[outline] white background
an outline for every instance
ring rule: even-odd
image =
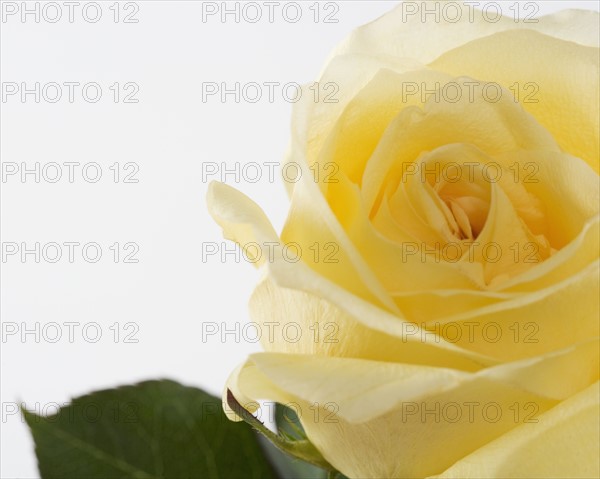
[[[77,246],[73,263],[68,262],[68,247],[62,246],[63,257],[56,264],[17,254],[3,259],[1,303],[3,330],[1,349],[1,391],[2,409],[1,478],[38,477],[33,448],[26,426],[13,410],[16,401],[42,412],[53,412],[52,405],[87,392],[146,379],[168,377],[219,394],[230,371],[259,346],[229,334],[224,343],[218,334],[202,342],[202,322],[226,323],[231,331],[247,322],[246,303],[258,276],[254,267],[230,254],[223,263],[217,254],[202,262],[202,242],[222,243],[220,231],[209,216],[205,204],[207,182],[203,181],[203,164],[280,162],[288,142],[291,105],[276,86],[272,103],[264,86],[262,101],[236,103],[231,94],[223,104],[216,95],[202,102],[202,83],[295,82],[313,82],[333,47],[355,27],[380,16],[399,2],[337,1],[336,23],[323,23],[325,14],[335,12],[332,6],[319,5],[320,19],[315,23],[313,2],[302,2],[300,21],[286,22],[280,6],[270,24],[264,4],[263,18],[254,24],[229,14],[224,24],[218,14],[202,20],[202,2],[137,1],[136,23],[123,23],[125,14],[133,12],[133,7],[100,1],[102,16],[96,24],[84,19],[81,6],[75,8],[72,24],[62,1],[63,18],[54,24],[29,14],[23,23],[19,14],[1,19],[1,82],[43,86],[52,82],[99,83],[103,95],[96,104],[85,100],[76,86],[73,104],[69,102],[67,86],[62,87],[63,98],[54,104],[29,94],[23,103],[19,94],[5,98],[1,104],[1,163],[28,164],[56,162],[63,165],[63,178],[56,183],[36,182],[32,173],[22,182],[19,174],[2,178],[1,242],[27,245],[71,242],[100,244],[103,257],[96,263],[87,262]],[[236,181],[232,173],[226,179],[258,202],[279,230],[286,216],[287,200],[282,181],[269,182],[267,168],[258,182]],[[130,161],[138,165],[137,183],[116,183],[110,166],[117,162],[121,167]],[[571,6],[598,10],[598,2],[555,2],[539,2],[540,15]],[[92,184],[82,177],[82,165],[92,162],[102,166],[102,179]],[[123,84],[132,82],[139,86],[138,103],[123,103]],[[138,263],[123,263],[123,243],[136,242]],[[128,322],[137,324],[136,343],[124,342]],[[94,322],[101,327],[102,337],[93,344],[96,328],[87,329],[88,341],[83,334],[83,325]],[[40,334],[21,336],[22,322],[31,329],[39,322]],[[69,183],[66,162],[76,162],[74,183]],[[61,325],[62,337],[52,344],[57,331],[45,325],[53,322]],[[121,95],[117,104],[109,87],[118,81]],[[110,245],[121,244],[121,256],[116,264]],[[75,322],[73,343],[69,341],[67,322]],[[117,343],[111,325],[118,322],[120,333]],[[45,14],[52,20],[56,11],[48,9]],[[15,322],[19,333],[8,335]],[[114,21],[115,8],[120,14],[119,22]],[[255,11],[246,10],[249,19]]]

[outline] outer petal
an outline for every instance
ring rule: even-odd
[[[399,318],[388,318],[381,310],[365,308],[358,299],[349,295],[337,304],[331,300],[323,297],[324,289],[321,293],[282,286],[276,283],[277,278],[264,278],[252,295],[250,305],[252,320],[261,325],[261,331],[268,331],[271,326],[278,336],[263,333],[261,343],[266,351],[368,359],[445,367],[468,371],[476,371],[486,365],[497,364],[492,358],[460,349],[413,324],[403,321]],[[294,277],[308,273],[296,270]],[[296,281],[296,288],[302,286]],[[281,340],[284,333],[286,340]]]
[[[355,30],[344,43],[339,46],[335,54],[356,54],[375,57],[384,61],[390,58],[413,58],[425,64],[430,62],[447,51],[483,37],[509,30],[533,30],[562,40],[574,42],[587,46],[599,47],[598,31],[599,17],[598,12],[579,10],[567,10],[539,18],[532,22],[515,22],[513,18],[506,16],[499,18],[495,23],[486,21],[480,12],[472,12],[472,8],[465,4],[460,7],[460,12],[455,13],[460,2],[450,2],[456,5],[445,15],[439,15],[440,21],[434,21],[434,15],[422,16],[424,9],[435,10],[434,3],[438,3],[443,7],[443,2],[406,2],[378,19]],[[419,8],[418,12],[410,13],[415,7]],[[458,17],[458,21],[447,21],[453,19]]]
[[[383,286],[349,238],[314,181],[310,179],[311,171],[303,166],[302,178],[296,185],[292,197],[289,215],[281,235],[282,240],[286,243],[294,242],[300,245],[301,250],[307,253],[313,248],[323,249],[332,247],[336,249],[335,258],[310,261],[308,254],[304,258],[313,270],[358,296],[375,304],[397,313],[398,309]]]
[[[586,47],[554,38],[531,31],[509,31],[483,38],[447,52],[430,64],[432,68],[452,74],[466,75],[500,84],[511,89],[516,98],[542,125],[550,131],[563,150],[584,160],[598,172],[600,127],[598,113],[600,83],[599,48]]]
[[[523,478],[596,478],[600,477],[600,457],[598,453],[600,446],[600,384],[596,383],[587,389],[568,399],[541,415],[537,423],[524,424],[461,460],[436,478],[444,479]]]
[[[491,356],[499,360],[512,360],[544,353],[590,338],[597,338],[599,334],[598,308],[599,262],[595,261],[580,272],[561,282],[533,293],[525,294],[506,301],[428,322],[427,326],[458,346]]]
[[[597,343],[588,343],[544,357],[495,367],[475,373],[467,373],[448,369],[351,359],[282,354],[259,353],[251,356],[248,362],[231,377],[228,386],[241,403],[250,405],[258,399],[267,399],[297,407],[309,438],[329,462],[351,478],[388,477],[392,478],[423,477],[441,472],[462,458],[527,421],[531,421],[563,400],[587,387],[598,378],[597,368],[590,359],[597,354]],[[589,365],[560,387],[549,377],[557,370],[577,368],[582,364]],[[530,381],[531,376],[548,380]]]

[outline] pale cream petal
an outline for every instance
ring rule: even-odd
[[[499,163],[521,167],[521,171],[517,173],[515,168],[510,169],[503,177],[503,188],[519,182],[545,206],[546,235],[556,249],[563,248],[580,234],[587,222],[595,218],[600,210],[600,179],[590,166],[580,159],[569,154],[549,151],[531,151],[521,150],[512,154],[496,158]]]
[[[480,366],[494,364],[493,360],[483,354],[474,353],[465,348],[458,347],[434,334],[424,334],[419,327],[409,322],[405,318],[390,313],[376,306],[353,295],[344,289],[315,273],[303,263],[292,265],[278,260],[268,265],[268,275],[278,287],[309,293],[316,298],[322,298],[347,315],[366,327],[400,339],[404,343],[411,342],[410,353],[415,354],[415,362],[432,361],[439,362],[442,358],[441,354],[446,354],[447,365],[459,368],[472,369],[474,363]],[[425,350],[418,353],[418,346],[422,346]],[[433,352],[431,346],[441,350]],[[429,360],[427,354],[431,355]]]
[[[600,449],[600,384],[596,383],[585,390],[559,404],[550,410],[539,416],[539,422],[524,424],[462,459],[436,478],[447,479],[524,478],[593,478],[600,478],[600,457],[598,453]]]
[[[455,75],[465,75],[499,84],[511,89],[511,93],[543,126],[549,130],[564,151],[583,159],[597,171],[599,167],[599,141],[600,129],[598,113],[598,106],[600,99],[600,60],[598,48],[585,47],[531,31],[508,31],[484,38],[447,52],[430,65],[431,67]]]
[[[493,305],[500,305],[505,302],[512,300],[522,295],[522,293],[502,292],[483,290],[453,289],[443,289],[439,288],[427,290],[410,290],[393,292],[394,299],[405,316],[417,324],[422,325],[429,321],[433,323],[439,322],[446,325],[445,318],[454,317]],[[452,331],[444,336],[453,338],[467,332],[461,328],[459,332]]]
[[[596,216],[586,223],[577,237],[557,252],[549,259],[535,266],[523,274],[500,285],[499,289],[508,292],[517,292],[538,291],[567,278],[580,271],[598,258],[600,242],[599,238],[600,228],[600,216]]]
[[[247,363],[230,378],[231,389],[238,392],[245,402],[263,399],[295,405],[309,438],[329,462],[350,477],[423,477],[441,472],[462,458],[524,423],[535,419],[556,405],[562,399],[586,387],[598,379],[582,376],[581,380],[561,389],[550,381],[527,382],[528,376],[552,375],[553,371],[572,368],[581,361],[581,354],[590,354],[590,348],[583,346],[559,352],[547,357],[494,367],[475,373],[460,372],[449,369],[352,359],[286,354],[260,353],[251,356]]]
[[[423,85],[434,92],[438,85],[444,85],[454,80],[453,76],[427,69],[420,69],[402,73],[388,69],[380,69],[373,74],[373,78],[351,98],[330,127],[331,132],[325,137],[321,149],[315,158],[309,157],[309,163],[316,161],[322,166],[331,161],[354,183],[360,184],[366,165],[391,121],[403,110],[412,106],[422,106],[424,99],[419,88]],[[327,130],[322,128],[321,133]]]
[[[256,243],[262,248],[260,257],[253,261],[257,266],[262,265],[269,256],[266,244],[271,243],[280,243],[278,236],[265,214],[257,204],[237,190],[223,183],[214,181],[209,184],[206,201],[209,212],[215,221],[222,227],[225,238],[236,242],[240,245],[246,245],[250,243]]]
[[[600,336],[598,291],[599,287],[599,261],[595,260],[581,271],[549,287],[527,294],[523,294],[502,302],[441,318],[436,318],[426,323],[428,328],[444,337],[458,346],[505,361],[546,353],[582,341]],[[456,328],[463,334],[457,338]]]
[[[400,320],[378,318],[382,316],[382,312],[374,310],[364,316],[362,308],[356,306],[359,301],[348,296],[345,303],[348,307],[342,309],[330,301],[325,295],[279,286],[266,276],[258,285],[250,300],[250,312],[252,320],[257,323],[262,334],[261,343],[266,352],[274,352],[357,358],[445,367],[451,367],[458,370],[475,371],[496,363],[483,355],[467,354],[459,349],[446,348],[443,342],[430,333],[413,324]]]
[[[467,321],[490,314],[492,310],[485,308],[495,304],[496,317],[500,317],[503,310],[517,320],[522,321],[521,337],[533,334],[536,327],[524,325],[532,321],[528,315],[531,311],[528,307],[523,315],[516,313],[522,305],[530,301],[534,304],[544,300],[546,294],[538,294],[553,286],[563,284],[557,288],[548,290],[549,294],[562,290],[566,284],[572,283],[572,278],[587,268],[595,268],[591,264],[597,261],[600,247],[599,236],[600,217],[595,217],[585,225],[580,234],[569,244],[557,252],[549,259],[539,264],[534,264],[530,270],[500,285],[497,290],[473,291],[462,289],[439,289],[417,290],[405,289],[392,292],[393,297],[406,318],[419,324],[428,321],[441,324],[448,324],[457,321]],[[459,334],[454,327],[448,327],[449,331],[444,337],[455,337]],[[594,274],[591,270],[586,276],[594,283]],[[465,325],[457,329],[464,335],[468,329]],[[597,301],[590,295],[591,306]],[[448,253],[439,258],[452,256]],[[565,332],[567,339],[570,335]],[[515,254],[514,250],[509,254]]]
[[[317,185],[311,177],[311,172],[304,164],[302,177],[297,183],[293,192],[287,220],[280,237],[284,243],[295,243],[305,253],[301,259],[320,275],[334,282],[351,293],[395,313],[399,313],[397,307],[383,286],[347,235]],[[315,260],[315,256],[307,253],[315,248],[321,250],[332,249],[333,257],[327,259],[321,255]]]
[[[533,30],[564,40],[578,43],[582,45],[598,47],[599,16],[598,12],[579,10],[567,10],[538,18],[532,22],[516,22],[509,16],[500,17],[496,22],[485,21],[480,11],[473,11],[473,7],[464,4],[457,9],[460,2],[447,2],[452,4],[443,16],[444,2],[439,2],[437,9],[439,13],[436,20],[434,2],[406,2],[373,22],[358,28],[338,48],[333,54],[346,54],[369,55],[382,61],[392,58],[413,58],[423,63],[429,63],[445,52],[477,39],[508,30]],[[426,15],[426,8],[435,13]],[[418,11],[412,13],[416,7]]]
[[[598,379],[599,375],[600,359],[599,338],[595,336],[584,340],[571,346],[531,358],[507,363],[480,371],[477,375],[495,379],[553,399],[563,400],[577,393]]]

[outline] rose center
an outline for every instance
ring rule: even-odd
[[[444,176],[437,178],[432,186],[440,200],[440,206],[445,216],[450,230],[458,240],[472,240],[476,239],[484,227],[490,207],[490,192],[489,185],[475,177],[465,178],[464,175],[458,176]]]

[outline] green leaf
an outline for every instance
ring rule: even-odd
[[[247,478],[266,479],[275,478],[276,474],[259,444],[257,435],[247,424],[230,422],[222,411],[221,400],[193,387],[187,387],[168,380],[160,380],[96,392],[76,399],[53,416],[41,417],[27,411],[22,411],[34,437],[40,473],[43,478],[111,479],[116,478],[171,478],[175,479],[194,478]]]

